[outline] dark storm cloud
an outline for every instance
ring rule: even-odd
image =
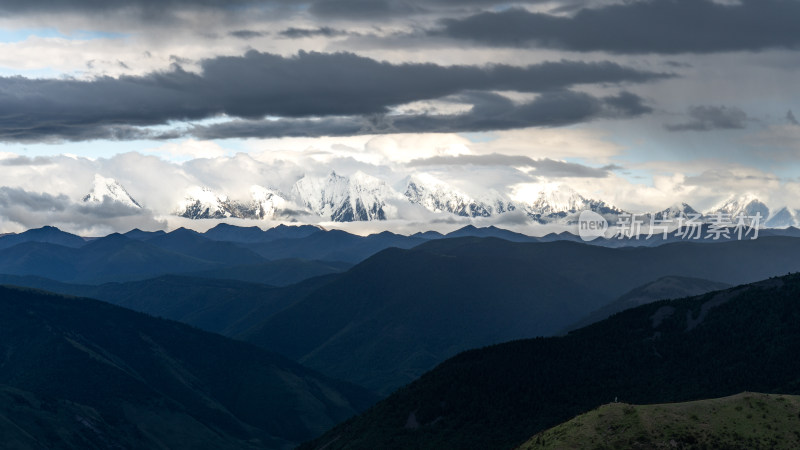
[[[315,37],[331,37],[344,36],[350,34],[349,32],[342,30],[332,28],[325,26],[327,27],[313,28],[298,28],[292,27],[284,30],[278,33],[280,36],[291,39],[295,39]]]
[[[311,5],[309,11],[316,16],[333,18],[352,19],[370,19],[413,14],[424,12],[425,8],[413,2],[384,0],[318,0]]]
[[[268,35],[270,33],[252,30],[238,30],[227,33],[231,36],[241,39],[251,39]]]
[[[391,127],[399,132],[457,132],[503,130],[531,127],[557,127],[604,118],[621,118],[638,116],[651,111],[638,96],[625,92],[618,95],[600,98],[581,92],[564,90],[543,93],[531,102],[518,104],[503,96],[485,92],[475,92],[462,95],[460,101],[472,104],[472,109],[468,113],[452,115],[420,115],[391,117]]]
[[[136,10],[143,11],[149,11],[155,14],[160,11],[190,8],[209,8],[222,10],[253,5],[264,5],[286,3],[285,1],[265,0],[71,0],[67,1],[61,0],[3,0],[0,4],[0,11],[10,14],[17,13],[42,12],[63,12],[98,13],[115,10],[132,11]]]
[[[616,96],[598,98],[585,93],[569,91],[544,92],[531,102],[518,104],[501,95],[484,92],[471,92],[454,97],[450,100],[471,104],[472,108],[464,114],[442,115],[427,114],[415,115],[373,115],[366,117],[343,117],[312,119],[243,120],[196,127],[189,133],[200,139],[216,139],[236,137],[302,137],[341,136],[390,133],[458,132],[504,130],[531,127],[550,127],[561,126],[605,118],[619,118],[634,117],[651,111],[640,98],[630,93],[624,92]]]
[[[362,117],[331,117],[319,119],[290,119],[268,120],[240,120],[204,126],[196,126],[191,130],[190,135],[202,140],[236,138],[297,137],[346,136],[379,133],[382,132],[372,127],[369,120]]]
[[[579,98],[563,89],[576,84],[597,83],[639,83],[662,79],[671,75],[636,70],[610,62],[593,63],[562,61],[519,67],[503,65],[485,66],[442,66],[434,64],[391,64],[348,53],[327,54],[302,52],[292,58],[251,51],[240,57],[222,57],[201,61],[201,74],[188,72],[176,65],[169,71],[140,76],[103,77],[88,81],[68,79],[30,79],[19,77],[0,77],[0,140],[10,141],[169,138],[176,132],[160,134],[139,128],[173,121],[198,120],[223,114],[246,119],[260,119],[267,115],[292,118],[384,114],[393,106],[415,101],[455,95],[468,91],[503,90],[546,93],[537,102],[547,101],[551,110],[528,111],[513,104],[511,112],[502,110],[503,106],[472,96],[479,112],[492,107],[497,117],[474,117],[476,126],[485,129],[493,123],[508,123],[508,116],[538,114],[533,120],[541,125],[572,123],[587,111],[570,118],[568,109],[578,100],[586,102],[589,108],[617,109],[632,114],[639,98],[609,98],[593,104],[588,96]],[[407,124],[395,122],[396,126],[413,127],[411,118]],[[468,129],[470,122],[462,122],[459,128]]]
[[[489,7],[509,3],[502,0],[306,0],[109,0],[72,0],[68,1],[56,0],[4,0],[0,5],[0,12],[8,15],[38,13],[77,13],[85,15],[102,15],[112,12],[122,12],[131,17],[132,13],[149,20],[171,20],[179,18],[175,13],[196,10],[212,10],[231,13],[247,12],[253,9],[297,11],[306,9],[314,16],[327,19],[364,20],[402,18],[412,14],[420,14],[435,11],[461,11],[467,8]],[[564,0],[562,9],[569,10],[577,4],[584,4],[587,0]],[[549,0],[522,0],[513,3],[543,3]]]
[[[796,118],[792,110],[788,110],[786,115],[786,119],[789,124],[797,126],[800,125],[800,123]]]
[[[537,160],[521,155],[506,155],[494,153],[493,154],[479,155],[436,156],[428,158],[412,160],[407,164],[412,167],[447,165],[502,166],[515,166],[530,167],[536,169],[534,175],[552,177],[567,177],[604,178],[609,176],[611,170],[619,169],[619,167],[611,165],[599,168],[595,168],[575,163],[554,160],[545,158]]]
[[[512,2],[501,0],[316,0],[310,4],[309,10],[313,15],[323,18],[354,20],[368,20],[397,18],[415,14],[470,11],[479,8],[503,6],[510,4],[537,4],[552,3],[552,0],[520,0]],[[589,0],[562,0],[554,7],[554,12],[569,12],[589,3]]]
[[[735,107],[719,106],[694,106],[689,108],[690,121],[684,123],[674,124],[668,124],[664,127],[670,131],[709,131],[719,129],[742,129],[746,127],[748,118],[745,112],[740,109]]]
[[[704,53],[726,51],[755,51],[770,48],[797,48],[800,43],[800,30],[797,26],[797,19],[800,15],[800,2],[793,0],[742,0],[737,4],[726,5],[707,0],[654,0],[631,2],[592,9],[583,9],[571,16],[557,16],[514,9],[498,12],[485,12],[459,19],[446,19],[441,22],[442,27],[429,33],[433,35],[464,39],[495,46],[527,46],[532,45],[576,51],[605,51],[617,53]]]

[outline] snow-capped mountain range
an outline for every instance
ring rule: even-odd
[[[573,223],[577,221],[577,217],[582,210],[591,210],[614,221],[612,217],[623,213],[623,211],[600,200],[588,199],[566,186],[560,185],[547,185],[540,190],[536,197],[529,201],[521,203],[520,207],[533,219],[540,223],[551,223],[555,222],[568,223]]]
[[[352,177],[344,177],[332,172],[324,178],[306,176],[297,181],[292,190],[294,197],[312,212],[322,217],[339,222],[382,220],[395,216],[395,209],[390,203],[400,200],[400,196],[384,181],[358,171]]]
[[[291,194],[287,195],[276,189],[253,185],[248,199],[233,199],[224,194],[199,186],[189,188],[173,213],[189,219],[216,219],[237,218],[259,220],[279,219],[298,212],[319,217],[324,221],[345,222],[399,219],[404,208],[420,208],[431,213],[476,218],[494,217],[511,212],[522,212],[535,222],[543,224],[575,224],[581,211],[590,210],[599,213],[614,224],[624,211],[601,200],[587,198],[565,185],[545,185],[536,194],[521,198],[495,192],[488,192],[477,198],[431,175],[423,173],[408,176],[397,186],[392,187],[384,180],[359,171],[348,177],[332,172],[324,177],[304,176],[291,187]],[[731,196],[702,214],[703,219],[722,214],[728,217],[761,215],[761,225],[773,228],[800,226],[800,211],[784,207],[773,210],[753,195]],[[137,208],[141,207],[116,180],[96,175],[91,191],[82,200],[88,203],[101,204],[108,200]],[[700,213],[687,203],[678,203],[660,211],[638,215],[639,220],[654,220],[669,221],[682,216],[695,217]]]
[[[247,200],[231,200],[224,194],[219,194],[207,188],[195,186],[188,189],[185,197],[179,204],[176,210],[176,214],[182,217],[193,219],[213,219],[236,218],[264,220],[278,217],[281,211],[288,208],[289,204],[284,195],[276,190],[265,188],[254,184],[250,190],[251,198]]]
[[[409,176],[406,181],[406,187],[404,195],[411,203],[420,205],[433,212],[445,212],[466,217],[490,217],[494,212],[492,206],[475,200],[468,195],[432,176],[427,174]]]

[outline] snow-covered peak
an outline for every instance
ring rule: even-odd
[[[328,176],[322,177],[305,176],[296,182],[293,188],[293,195],[305,206],[315,213],[330,220],[344,222],[359,221],[384,220],[393,215],[396,209],[389,204],[401,197],[385,181],[359,171],[349,177],[341,176],[332,171]]]
[[[654,220],[670,220],[675,219],[679,217],[690,217],[699,213],[696,210],[686,203],[676,203],[665,209],[654,214]]]
[[[741,214],[747,216],[754,216],[759,212],[762,218],[768,218],[770,211],[768,207],[755,196],[751,194],[746,194],[741,196],[732,196],[711,209],[705,215],[726,214],[730,214],[733,218]]]
[[[800,225],[800,211],[791,209],[787,207],[783,207],[772,214],[764,224],[769,228],[783,228]]]
[[[117,202],[133,208],[141,208],[140,204],[132,198],[122,185],[112,178],[107,178],[95,173],[92,190],[87,195],[83,197],[83,201],[87,203],[102,203],[107,199],[110,201]]]
[[[256,185],[250,187],[250,199],[230,199],[226,194],[219,194],[208,188],[195,186],[188,189],[184,198],[178,205],[176,214],[183,217],[194,219],[221,219],[229,217],[251,219],[271,219],[277,216],[280,211],[286,209],[289,203],[279,191]]]
[[[475,200],[465,193],[427,173],[419,173],[408,177],[404,194],[407,199],[412,203],[418,204],[433,212],[445,212],[468,217],[489,216],[492,212],[491,208],[481,202]]]
[[[267,188],[257,185],[253,185],[250,189],[250,191],[254,205],[258,209],[257,214],[260,218],[274,218],[280,210],[287,209],[288,202],[284,196],[277,190]]]
[[[524,189],[516,192],[515,196],[518,203],[530,217],[541,223],[550,223],[554,222],[571,223],[577,220],[578,213],[584,210],[590,210],[610,218],[623,212],[617,208],[607,204],[603,201],[587,198],[568,186],[556,183],[549,183],[536,186],[528,186]]]
[[[571,188],[565,185],[549,183],[539,187],[538,191],[535,195],[521,200],[534,212],[545,215],[566,212],[575,212],[585,209],[588,203],[587,199]]]
[[[226,195],[219,195],[207,187],[193,186],[188,188],[184,197],[178,205],[176,214],[185,217],[195,219],[218,218],[224,218],[232,216],[225,206],[228,200]]]

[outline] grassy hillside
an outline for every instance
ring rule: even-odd
[[[448,449],[456,448],[509,449],[520,445],[533,435],[617,398],[621,401],[640,404],[675,402],[721,397],[745,391],[800,393],[800,289],[800,275],[792,275],[676,301],[661,301],[626,311],[562,337],[521,340],[461,353],[396,392],[360,417],[346,422],[302,448],[353,449],[394,448]]]
[[[375,398],[363,389],[330,379],[279,356],[252,346],[174,322],[158,319],[102,302],[0,286],[0,432],[4,449],[17,442],[19,448],[169,448],[174,449],[285,448],[317,434],[368,406]]]
[[[623,403],[610,403],[536,435],[520,447],[519,450],[616,449],[626,448],[649,449],[670,448],[693,449],[710,448],[734,450],[775,449],[800,449],[800,396],[742,393],[724,398],[678,403],[647,405],[631,405]]]

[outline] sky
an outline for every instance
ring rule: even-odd
[[[633,212],[656,211],[684,201],[703,211],[732,196],[754,195],[772,207],[800,208],[800,37],[798,0],[533,0],[514,2],[490,0],[158,0],[4,0],[0,6],[0,234],[49,224],[87,235],[126,230],[211,226],[178,219],[171,214],[190,187],[203,186],[236,199],[255,184],[288,192],[301,177],[363,172],[399,187],[412,174],[427,173],[477,198],[494,191],[523,203],[542,186],[567,186],[581,194]],[[95,174],[117,179],[145,209],[88,208],[79,200],[90,191]],[[415,217],[413,229],[435,228],[437,218]],[[404,228],[396,220],[368,228]],[[452,228],[466,222],[439,220]]]

